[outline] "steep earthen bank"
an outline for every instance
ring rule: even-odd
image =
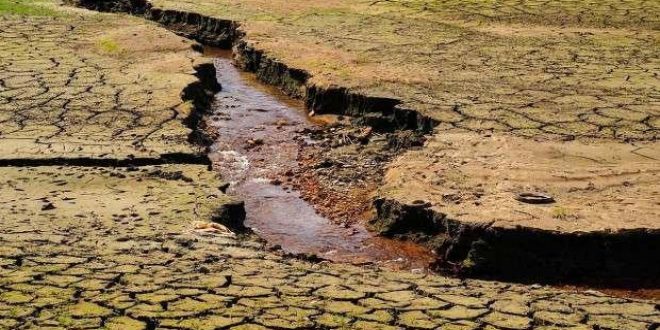
[[[67,4],[105,12],[124,12],[134,14],[159,23],[178,34],[197,41],[204,45],[228,49],[233,47],[236,62],[243,70],[254,73],[261,81],[279,88],[289,96],[303,100],[308,108],[318,114],[333,114],[354,116],[360,122],[384,131],[400,129],[418,130],[424,132],[431,132],[437,121],[416,111],[400,107],[400,100],[356,93],[342,87],[320,87],[308,82],[312,76],[303,69],[291,68],[278,60],[271,58],[262,51],[251,46],[243,39],[244,33],[237,22],[205,16],[201,14],[155,8],[147,0],[65,0]]]
[[[366,95],[353,92],[346,88],[340,87],[321,87],[308,83],[311,77],[309,73],[301,69],[291,68],[275,59],[270,58],[262,51],[250,46],[243,40],[238,40],[234,46],[234,50],[238,65],[244,70],[255,73],[261,81],[279,88],[288,95],[296,98],[303,99],[307,108],[317,114],[335,114],[356,117],[358,122],[375,128],[380,131],[407,130],[416,130],[429,133],[438,122],[415,111],[399,107],[400,101],[396,99]]]
[[[495,226],[488,222],[470,223],[453,219],[448,215],[431,210],[428,204],[422,202],[408,205],[389,199],[379,199],[374,202],[378,214],[372,225],[382,235],[416,240],[431,246],[439,256],[437,267],[470,276],[492,277],[516,280],[583,281],[634,279],[645,280],[639,286],[659,285],[660,267],[656,258],[660,252],[660,230],[651,229],[581,232],[558,232],[525,227],[508,228]]]
[[[652,230],[635,230],[616,232],[564,233],[523,227],[511,229],[493,227],[486,222],[482,224],[466,224],[427,209],[424,205],[404,205],[395,200],[380,199],[374,202],[378,214],[371,224],[382,234],[425,242],[440,255],[438,267],[469,275],[490,276],[517,280],[540,279],[565,280],[591,277],[606,278],[630,278],[657,279],[660,272],[657,259],[660,232]],[[310,74],[304,70],[290,67],[247,44],[238,23],[192,13],[154,8],[144,0],[70,0],[66,2],[96,10],[129,12],[160,23],[177,33],[207,45],[225,48],[233,47],[237,63],[243,70],[255,73],[261,81],[279,88],[289,96],[303,100],[308,108],[316,113],[329,113],[356,116],[361,122],[383,131],[406,129],[430,132],[437,122],[412,110],[401,108],[399,100],[362,95],[340,87],[321,88],[310,84]]]
[[[239,238],[204,220],[212,219],[215,207],[231,199],[217,189],[225,186],[207,166],[178,164],[120,168],[63,166],[1,167],[0,200],[3,206],[0,233],[1,328],[16,329],[79,328],[114,329],[199,328],[222,329],[271,328],[321,329],[338,328],[365,329],[392,328],[447,327],[547,329],[549,323],[579,328],[656,329],[660,312],[654,302],[615,298],[591,292],[579,293],[545,287],[450,278],[429,274],[390,271],[377,267],[329,263],[315,264],[264,251],[260,243]],[[190,52],[191,43],[151,24],[122,15],[96,15],[79,10],[67,18],[10,18],[0,23],[4,55],[3,85],[8,89],[0,98],[18,94],[28,97],[25,108],[12,106],[5,110],[18,121],[58,113],[64,109],[77,116],[64,118],[60,136],[68,141],[66,155],[124,158],[130,153],[155,157],[178,150],[194,156],[200,150],[186,141],[190,130],[179,120],[189,115],[190,106],[181,102],[180,91],[195,80],[190,60],[199,56]],[[74,110],[56,100],[47,107],[36,106],[43,101],[29,93],[44,82],[55,91],[66,91],[65,99],[86,101]],[[108,36],[125,47],[138,44],[139,50],[111,58],[98,53],[92,38],[100,35]],[[56,72],[77,72],[82,65],[77,59],[101,66],[89,66],[91,75],[74,84],[80,88],[108,86],[97,93],[69,87],[66,78],[52,80]],[[122,135],[113,132],[131,128],[115,115],[137,98],[151,105],[135,104],[132,118],[141,126]],[[50,116],[23,130],[31,140],[44,136],[43,129],[57,120],[56,116]],[[11,121],[3,121],[0,156],[15,158],[21,154],[5,147],[13,141],[3,136],[12,130]],[[161,144],[156,148],[134,144],[133,133],[140,131]],[[109,146],[126,145],[122,153],[106,149],[78,150],[97,140]],[[163,67],[173,48],[179,51],[177,65]],[[103,121],[92,120],[99,110],[111,114]],[[85,141],[78,143],[70,138],[83,132]],[[133,71],[122,65],[107,65],[117,61],[132,65]],[[137,75],[154,77],[152,82],[136,79]],[[117,97],[124,90],[134,91],[125,98]],[[26,72],[37,78],[26,84]],[[74,47],[78,37],[87,47]],[[17,85],[5,76],[20,77]],[[225,95],[235,95],[225,83]],[[61,154],[52,149],[49,158]],[[162,118],[155,127],[152,118]],[[111,101],[99,106],[97,100]]]
[[[213,96],[222,89],[215,77],[215,66],[211,63],[206,63],[195,66],[195,76],[199,79],[182,90],[182,100],[192,103],[192,108],[190,113],[183,121],[191,130],[188,140],[191,143],[207,147],[212,143],[212,139],[202,128],[204,115],[209,111]]]

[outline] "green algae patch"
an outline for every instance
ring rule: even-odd
[[[419,311],[412,311],[399,314],[398,319],[398,324],[402,325],[406,327],[414,328],[429,329],[435,329],[443,323],[441,320],[431,318],[431,317],[423,312]]]
[[[121,54],[123,50],[122,49],[118,42],[110,38],[106,37],[100,39],[97,43],[97,49],[103,53],[108,54],[113,56],[117,56]]]
[[[362,292],[352,290],[339,286],[327,286],[316,291],[315,295],[326,298],[330,299],[343,300],[356,300],[367,296]]]
[[[457,305],[450,308],[441,310],[432,310],[428,311],[428,314],[434,317],[438,317],[450,320],[471,320],[488,313],[488,309],[470,308],[458,305]]]
[[[5,15],[10,14],[10,15],[33,16],[59,16],[63,15],[63,13],[43,5],[43,2],[39,1],[27,0],[0,0],[0,15]]]

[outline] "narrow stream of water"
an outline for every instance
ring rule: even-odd
[[[228,192],[245,200],[247,215],[246,224],[271,245],[280,245],[284,251],[294,253],[313,253],[329,260],[355,262],[372,262],[397,268],[426,268],[433,256],[415,244],[375,237],[359,224],[348,227],[338,225],[317,214],[312,205],[301,199],[298,193],[270,182],[275,175],[297,167],[298,140],[305,138],[299,132],[306,127],[319,124],[308,117],[303,105],[286,97],[274,88],[267,87],[257,82],[254,76],[240,71],[231,64],[230,53],[225,52],[215,59],[218,80],[222,86],[222,91],[217,94],[209,124],[217,130],[218,136],[209,154],[214,166],[231,185]]]
[[[413,243],[375,237],[358,223],[349,227],[341,226],[317,214],[312,205],[300,198],[298,193],[276,184],[271,184],[271,179],[278,174],[298,167],[297,159],[300,139],[306,139],[302,130],[328,121],[309,118],[303,105],[283,95],[276,89],[259,83],[252,74],[241,72],[232,65],[230,51],[214,52],[218,80],[222,86],[222,91],[217,94],[212,115],[207,122],[217,131],[218,136],[209,156],[214,163],[214,167],[231,185],[228,192],[237,196],[245,201],[247,214],[246,224],[271,245],[280,245],[284,251],[294,253],[312,253],[329,260],[356,263],[370,262],[396,269],[425,269],[435,258],[427,250]],[[634,291],[602,287],[607,293],[624,297],[657,298],[657,289]],[[590,286],[581,287],[559,286],[573,290],[588,290]],[[314,148],[312,141],[306,141],[306,148]]]

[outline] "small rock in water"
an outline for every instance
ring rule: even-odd
[[[280,129],[284,126],[288,125],[290,123],[287,120],[281,119],[277,121],[276,122],[275,124],[278,129]]]
[[[250,149],[255,147],[260,146],[264,144],[264,141],[261,139],[250,139],[247,141],[247,145],[246,148]]]

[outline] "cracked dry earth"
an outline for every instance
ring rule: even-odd
[[[174,38],[165,38],[166,31],[144,26],[138,20],[124,19],[126,25],[115,24],[110,31],[102,30],[100,24],[108,24],[107,20],[87,16],[73,24],[61,18],[45,19],[8,17],[3,19],[0,29],[2,44],[0,70],[0,158],[15,158],[91,157],[98,158],[155,157],[170,153],[195,153],[194,148],[186,142],[190,130],[181,125],[181,117],[186,117],[191,105],[181,102],[180,93],[172,91],[194,81],[191,64],[197,60],[184,52],[190,45]],[[159,45],[151,47],[147,43],[156,41]]]
[[[218,191],[221,181],[202,164],[169,164],[123,167],[47,165],[56,158],[102,158],[158,157],[168,153],[195,153],[197,149],[185,142],[190,131],[181,121],[191,109],[180,98],[181,89],[195,80],[192,65],[204,61],[190,50],[190,43],[148,23],[124,16],[92,14],[74,11],[57,18],[4,16],[0,24],[0,117],[0,157],[5,160],[42,159],[43,166],[5,166],[0,169],[0,329],[217,329],[295,329],[312,328],[393,329],[402,328],[425,329],[658,329],[660,313],[654,302],[609,297],[596,292],[576,293],[543,287],[458,279],[341,264],[315,264],[264,252],[259,243],[199,226],[195,221],[209,221],[217,207],[231,199]]]
[[[510,133],[518,136],[547,138],[561,140],[582,137],[624,140],[656,140],[660,126],[658,107],[658,12],[660,8],[657,1],[634,0],[628,1],[537,0],[477,1],[374,1],[370,0],[311,2],[307,1],[217,0],[192,1],[152,0],[154,6],[168,10],[180,10],[239,21],[249,44],[293,68],[306,69],[313,77],[310,82],[320,86],[341,86],[366,95],[390,97],[401,101],[400,107],[417,111],[439,122],[437,129],[443,132]]]
[[[645,0],[561,1],[527,0],[484,1],[372,0],[310,2],[299,0],[151,0],[158,13],[184,11],[177,16],[203,32],[204,24],[196,24],[199,15],[236,21],[243,36],[235,47],[238,63],[255,72],[258,77],[296,95],[262,59],[254,68],[254,58],[265,57],[289,68],[308,72],[304,87],[320,90],[346,89],[350,95],[361,95],[396,104],[393,110],[413,110],[437,123],[422,148],[405,152],[384,167],[382,183],[371,196],[385,202],[376,204],[375,230],[386,235],[418,239],[434,248],[442,262],[457,262],[450,266],[477,272],[487,259],[505,269],[502,259],[523,262],[509,252],[504,258],[484,257],[467,258],[468,252],[449,258],[448,253],[460,240],[473,248],[479,240],[456,234],[442,225],[414,224],[405,220],[406,216],[382,205],[399,205],[431,212],[444,222],[460,224],[462,228],[486,228],[488,232],[535,232],[554,238],[601,236],[614,240],[635,232],[650,236],[658,234],[658,134],[660,130],[658,61],[658,15],[658,2]],[[653,263],[644,261],[644,248],[638,252],[626,253],[602,246],[585,250],[597,254],[579,258],[576,269],[617,277],[613,273],[655,274]],[[338,109],[318,105],[318,92],[309,92],[305,97],[316,114],[327,112],[356,115],[366,122],[376,122],[387,117],[400,125],[422,125],[418,120],[397,118],[387,106],[382,109],[356,108]],[[528,247],[541,246],[565,267],[571,249],[550,249],[532,240],[529,245],[502,239],[511,243],[511,252],[531,256],[535,263],[575,281],[565,268],[550,267],[541,253],[527,253]],[[550,195],[555,202],[545,205],[523,203],[515,197],[529,192]],[[332,191],[340,171],[334,170],[328,180],[318,180]],[[535,273],[526,261],[525,271],[548,278],[546,269]],[[616,264],[637,265],[645,271],[632,271],[632,267],[604,267]],[[497,251],[496,239],[488,240],[485,250]],[[621,252],[622,263],[613,258],[613,250]],[[342,176],[345,182],[355,181],[355,176]],[[316,186],[302,188],[315,193]],[[656,239],[642,239],[653,244]]]

